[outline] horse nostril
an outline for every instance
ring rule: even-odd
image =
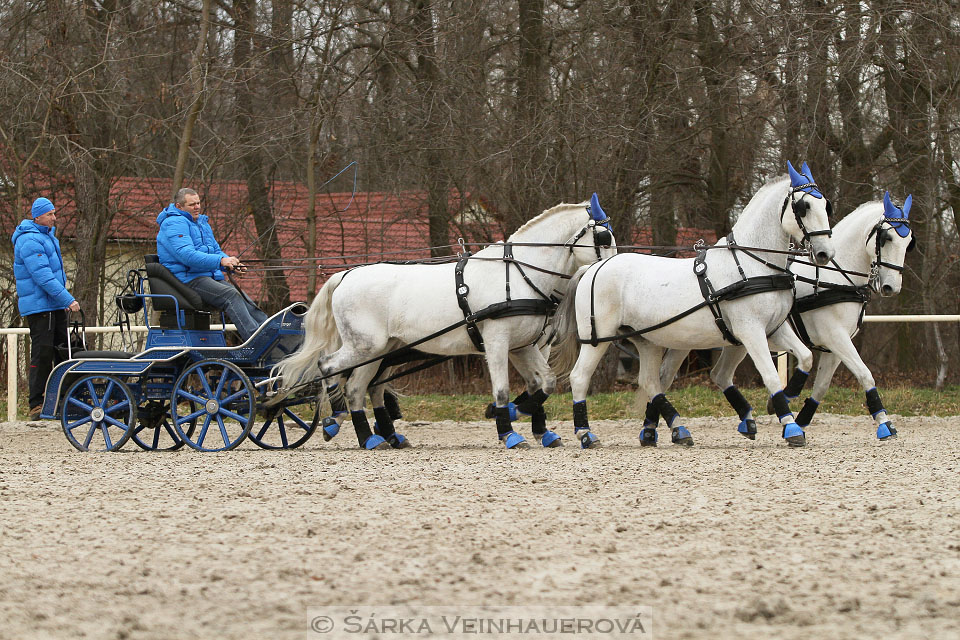
[[[815,257],[818,265],[825,265],[829,262],[830,258],[829,252],[821,251],[817,252]]]
[[[881,295],[885,297],[891,296],[895,294],[894,288],[891,285],[885,284],[881,288]]]

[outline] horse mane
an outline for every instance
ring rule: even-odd
[[[882,201],[877,200],[864,203],[845,216],[832,227],[834,231],[834,236],[845,239],[855,237],[856,234],[865,236],[874,225],[879,222],[883,215],[883,205]],[[868,217],[871,221],[868,226],[865,221]]]
[[[574,209],[584,209],[586,202],[577,204],[563,203],[554,206],[544,211],[540,214],[525,223],[509,236],[508,240],[512,239],[516,236],[525,232],[538,225],[542,222],[556,215],[568,212]]]

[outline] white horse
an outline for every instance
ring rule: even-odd
[[[896,436],[897,431],[888,419],[870,370],[863,361],[852,341],[860,327],[864,309],[872,291],[884,297],[897,295],[901,291],[903,266],[906,254],[915,244],[908,218],[913,196],[908,196],[902,208],[895,206],[886,192],[882,201],[866,202],[835,225],[833,239],[838,251],[833,262],[834,270],[825,270],[806,262],[794,261],[789,268],[797,275],[796,300],[789,319],[792,330],[779,332],[769,343],[774,350],[787,350],[797,356],[806,346],[823,352],[819,360],[812,392],[797,415],[796,422],[802,429],[808,426],[841,361],[852,372],[864,389],[867,408],[877,424],[877,437],[882,440]],[[752,440],[756,430],[752,409],[733,384],[733,373],[746,354],[742,347],[726,347],[710,375],[731,402],[741,421],[738,430]],[[665,357],[661,369],[661,383],[668,388],[688,351],[670,350]],[[797,398],[808,376],[809,366],[800,361],[785,390],[788,399]]]
[[[805,442],[804,432],[794,421],[767,346],[767,337],[781,331],[793,301],[793,276],[785,269],[791,237],[808,242],[813,260],[822,266],[834,257],[828,220],[829,202],[819,191],[805,162],[800,174],[788,163],[789,175],[769,182],[759,190],[742,212],[730,235],[691,260],[623,253],[578,271],[568,286],[568,292],[557,313],[556,323],[561,340],[553,349],[561,372],[577,359],[569,375],[573,396],[574,428],[583,448],[595,446],[599,442],[588,426],[586,398],[591,376],[612,341],[626,338],[636,346],[639,356],[639,381],[657,414],[665,418],[675,444],[693,445],[692,437],[686,427],[674,423],[678,415],[663,393],[659,372],[665,349],[706,349],[740,341],[752,358],[777,408],[788,444],[799,446]],[[656,445],[656,425],[646,425],[640,435],[643,446]]]
[[[385,356],[397,357],[412,348],[426,354],[457,355],[484,353],[491,378],[498,436],[508,450],[529,446],[510,425],[508,365],[511,361],[526,381],[529,398],[540,407],[555,387],[556,378],[538,347],[564,281],[580,267],[617,253],[609,222],[594,196],[590,203],[557,205],[528,222],[502,243],[494,244],[453,264],[374,264],[335,274],[322,286],[304,320],[306,336],[300,349],[277,365],[282,381],[280,400],[284,390],[321,376],[328,379],[351,370],[343,386],[360,447],[369,449],[405,446],[406,439],[395,433],[387,411],[374,407],[380,433],[372,434],[364,410],[364,394]],[[559,446],[559,435],[549,430],[540,438],[543,446]]]

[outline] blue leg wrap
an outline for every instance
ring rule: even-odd
[[[360,410],[358,411],[351,411],[351,417],[360,447],[365,447],[372,433],[364,410]],[[381,436],[380,438],[381,442],[383,439]]]
[[[665,421],[668,427],[672,427],[674,420],[678,417],[678,413],[663,393],[656,395],[651,401],[651,404],[655,407],[658,413]]]
[[[877,435],[878,439],[883,440],[896,437],[897,435],[897,431],[889,420],[879,425],[877,431]]]
[[[590,449],[599,447],[599,438],[587,429],[585,430],[581,430],[577,433],[582,449]]]
[[[692,435],[685,426],[677,426],[672,428],[671,439],[674,444],[689,446],[693,446],[693,442]]]
[[[752,411],[752,407],[735,385],[732,385],[723,390],[724,395],[741,420],[745,419],[748,414]]]
[[[785,424],[784,423],[782,437],[786,440],[790,446],[805,446],[805,434],[802,428],[794,422],[790,422]]]
[[[541,439],[541,443],[543,447],[548,448],[560,447],[562,444],[561,437],[555,432],[551,430],[546,430]]]
[[[792,416],[789,406],[789,402],[785,393],[781,390],[771,396],[772,405],[776,414],[780,420],[787,416]]]
[[[755,439],[757,433],[756,422],[752,419],[745,419],[740,421],[737,428],[738,433],[752,440]]]
[[[587,415],[587,411],[586,400],[573,403],[573,417],[575,432],[584,429],[589,430],[589,423]]]
[[[375,434],[368,436],[363,445],[362,445],[364,449],[369,450],[389,448],[389,446],[383,437]]]
[[[501,440],[507,449],[513,449],[518,447],[525,448],[519,446],[527,443],[525,439],[519,434],[512,430],[500,435]]]
[[[659,413],[656,407],[651,402],[647,402],[645,411],[644,426],[650,426],[656,429],[659,423]]]
[[[323,419],[322,424],[323,437],[325,441],[329,441],[335,437],[339,433],[340,425],[333,417],[328,417]]]
[[[393,449],[402,449],[412,447],[411,443],[401,434],[395,432],[387,437],[386,436],[386,441]]]
[[[389,414],[388,410],[384,407],[375,407],[374,410],[375,421],[374,426],[374,433],[387,438],[395,432],[393,421]]]
[[[646,447],[657,446],[658,436],[656,427],[644,426],[639,435],[641,446]]]

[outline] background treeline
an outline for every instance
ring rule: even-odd
[[[360,162],[360,190],[419,190],[428,193],[432,245],[447,245],[450,190],[473,194],[487,205],[491,237],[512,229],[553,203],[581,200],[596,190],[622,238],[637,226],[651,227],[655,245],[673,245],[680,226],[728,232],[739,210],[765,179],[784,172],[785,160],[808,161],[822,189],[833,197],[837,219],[888,188],[898,202],[913,193],[912,219],[920,250],[909,257],[904,291],[897,300],[871,303],[873,313],[958,313],[956,254],[960,193],[960,13],[956,2],[776,0],[755,1],[569,0],[0,0],[0,213],[5,234],[11,231],[42,183],[70,194],[82,215],[74,248],[91,265],[102,265],[115,206],[108,193],[115,176],[172,177],[176,186],[239,178],[249,187],[249,206],[236,212],[259,231],[259,257],[276,257],[270,186],[274,180],[298,180],[314,188],[352,159]],[[931,382],[955,376],[959,340],[953,325],[868,326],[865,356],[873,364],[925,372]],[[5,327],[17,323],[7,242],[0,244],[0,311]],[[78,269],[72,286],[86,309],[96,308],[102,273],[93,266]],[[327,188],[349,191],[348,181]]]

